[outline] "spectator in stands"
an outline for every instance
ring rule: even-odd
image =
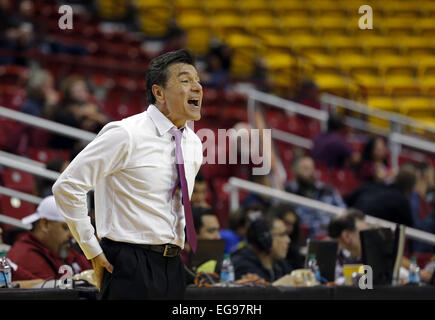
[[[55,107],[59,101],[59,96],[57,92],[54,88],[53,78],[49,71],[40,69],[32,72],[27,85],[27,92],[26,99],[21,108],[21,111],[31,115],[40,117],[51,118]]]
[[[409,226],[413,226],[413,222],[410,203],[410,199],[411,193],[415,185],[415,175],[414,171],[402,166],[395,178],[394,183],[390,184],[382,183],[372,183],[366,184],[351,194],[346,196],[345,200],[348,206],[356,208],[366,213],[379,218]]]
[[[411,194],[410,200],[414,223],[415,228],[419,228],[419,223],[427,218],[427,217],[431,211],[431,207],[429,202],[427,201],[427,197],[428,191],[434,187],[434,171],[432,167],[427,163],[417,163],[410,165],[411,170],[413,169],[415,173],[416,177],[416,182],[415,187]]]
[[[339,207],[345,207],[345,204],[337,190],[333,187],[316,180],[315,173],[315,167],[313,159],[305,155],[294,158],[292,165],[293,175],[295,179],[285,185],[285,190],[292,193]],[[327,234],[325,233],[330,220],[329,214],[302,206],[296,206],[295,209],[301,222],[307,226],[310,230],[308,235],[310,238]]]
[[[229,84],[229,79],[230,77],[228,71],[223,68],[222,61],[220,57],[216,54],[212,53],[207,58],[207,66],[205,72],[201,73],[201,77],[204,87],[213,88],[226,88]]]
[[[20,278],[21,275],[13,272],[13,280],[48,279],[59,278],[63,275],[59,273],[59,267],[63,265],[70,265],[74,273],[79,273],[84,270],[91,269],[92,267],[87,259],[81,254],[71,249],[71,242],[72,236],[66,222],[58,210],[53,196],[49,196],[40,203],[35,213],[23,219],[23,223],[33,223],[33,229],[24,235],[15,242],[9,251],[7,257],[23,271],[28,274],[26,278]],[[32,278],[28,278],[30,273]]]
[[[242,207],[235,211],[230,213],[228,220],[228,229],[224,229],[220,230],[220,234],[221,238],[225,240],[225,253],[231,253],[237,249],[245,246],[246,242],[246,236],[247,230],[249,223],[249,215],[252,211],[242,206]]]
[[[238,250],[233,253],[231,258],[235,269],[235,278],[238,279],[249,273],[258,275],[261,278],[269,282],[277,280],[285,275],[290,273],[292,270],[285,260],[290,242],[284,222],[276,217],[268,217],[267,219],[259,218],[250,223],[247,233],[247,239],[248,245],[244,248]]]
[[[282,203],[271,207],[268,213],[269,216],[273,216],[277,217],[282,220],[285,224],[288,236],[289,236],[291,241],[288,249],[286,258],[287,262],[291,267],[292,269],[296,269],[303,268],[304,264],[304,257],[300,254],[299,239],[299,219],[295,211],[294,207],[289,204]]]
[[[382,137],[371,137],[364,147],[361,156],[361,160],[359,165],[357,168],[357,175],[360,180],[364,182],[373,182],[388,181],[393,177],[393,173],[389,166],[388,161],[388,151],[385,139]]]
[[[346,264],[362,264],[362,253],[359,232],[368,229],[368,227],[365,221],[364,213],[356,209],[349,209],[342,214],[333,217],[328,227],[328,233],[330,238],[338,241],[339,250],[337,255],[336,272],[335,278],[337,284],[344,284],[343,271],[343,266]]]
[[[352,148],[345,138],[346,130],[342,118],[338,115],[331,114],[328,119],[327,126],[327,131],[319,134],[314,140],[313,143],[312,156],[315,161],[332,168],[342,168],[351,163],[351,160],[356,161],[357,155],[352,158],[353,152]]]
[[[310,80],[304,80],[301,84],[296,94],[292,100],[301,104],[318,109],[321,109],[320,101],[319,96],[320,96],[320,92],[319,88],[316,83]]]
[[[54,115],[54,120],[63,124],[89,131],[97,132],[108,122],[108,118],[104,114],[100,112],[98,106],[94,103],[89,91],[88,87],[85,81],[82,77],[73,75],[65,79],[62,84],[61,89],[63,96],[61,103]],[[74,147],[76,140],[59,136],[55,136],[52,142],[52,146],[56,148],[66,149],[70,149]]]
[[[205,179],[201,172],[198,172],[198,173],[195,179],[195,183],[193,192],[191,198],[191,205],[193,206],[208,207],[209,209],[210,205],[207,202],[208,187],[208,183]]]
[[[242,202],[242,206],[254,210],[258,210],[264,212],[268,210],[272,204],[272,200],[270,197],[252,192],[250,192]],[[252,169],[249,180],[255,183],[270,187],[271,187],[270,176],[268,175],[254,175]]]
[[[183,49],[186,47],[187,43],[187,33],[182,29],[177,26],[173,26],[170,31],[166,43],[165,41],[166,45],[164,48],[159,54],[160,55],[169,52],[178,50]]]

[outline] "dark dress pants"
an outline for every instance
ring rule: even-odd
[[[98,298],[102,300],[137,299],[183,299],[185,291],[185,275],[184,266],[179,255],[175,257],[164,257],[162,253],[158,253],[133,244],[121,242],[117,242],[104,238],[101,245],[108,260],[114,267],[111,274],[105,269],[100,292]]]

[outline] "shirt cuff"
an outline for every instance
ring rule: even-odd
[[[91,240],[85,242],[79,243],[79,244],[85,255],[88,260],[90,260],[102,253],[103,251],[95,235],[90,239]]]

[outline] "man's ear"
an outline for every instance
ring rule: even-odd
[[[165,97],[163,89],[163,87],[159,85],[155,84],[152,87],[152,91],[156,100],[156,102],[161,103],[159,104],[164,104],[165,102]]]
[[[49,221],[47,219],[43,218],[41,218],[39,222],[39,229],[44,232],[48,232],[49,227],[48,224],[49,226]]]

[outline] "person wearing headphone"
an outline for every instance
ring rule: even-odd
[[[292,271],[291,267],[287,264],[286,259],[287,252],[290,241],[285,224],[282,220],[275,216],[265,218],[260,217],[251,222],[247,231],[247,246],[234,252],[231,258],[235,269],[235,279],[237,280],[248,274],[256,274],[261,278],[269,282],[273,282]]]

